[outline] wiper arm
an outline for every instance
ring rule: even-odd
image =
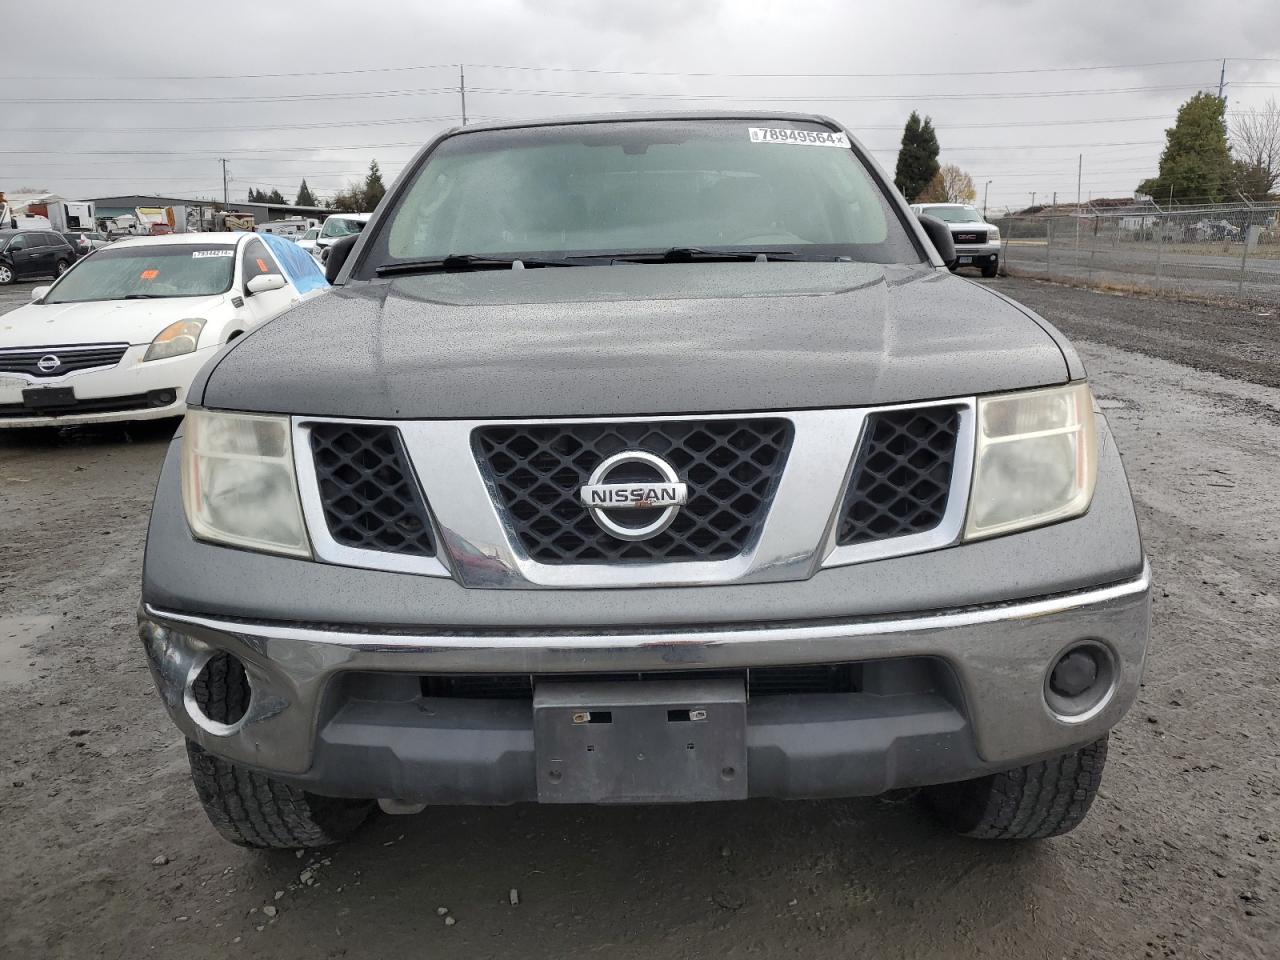
[[[443,257],[401,261],[379,265],[374,272],[379,276],[433,272],[451,272],[493,269],[521,269],[526,266],[545,267],[574,266],[573,262],[567,260],[535,257],[499,257],[471,254],[451,254]]]
[[[794,257],[796,253],[790,250],[772,250],[758,249],[746,250],[706,248],[690,246],[674,246],[661,251],[644,251],[594,255],[602,258],[607,257],[615,261],[628,262],[674,262],[719,261],[729,262]]]
[[[165,298],[164,295],[143,293],[132,293],[124,296],[122,299],[127,300],[150,299],[161,299]]]

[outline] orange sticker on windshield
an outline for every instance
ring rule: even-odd
[[[158,269],[148,269],[141,272],[140,278],[143,280],[152,280],[156,278],[159,273]]]
[[[259,269],[263,273],[268,273],[268,268],[265,262],[262,258],[257,258],[256,262]]]

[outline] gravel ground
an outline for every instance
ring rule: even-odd
[[[412,818],[378,818],[353,842],[317,856],[248,853],[220,841],[196,805],[180,743],[152,691],[133,625],[146,516],[157,469],[172,425],[68,431],[52,441],[0,436],[0,825],[0,955],[18,957],[305,957],[472,956],[743,957],[1280,957],[1280,669],[1275,656],[1278,616],[1277,440],[1280,423],[1276,317],[1162,301],[1116,297],[1010,278],[995,285],[1039,310],[1076,338],[1125,455],[1157,579],[1154,638],[1142,700],[1115,733],[1101,799],[1084,825],[1068,838],[1027,846],[979,844],[947,836],[909,799],[646,808],[443,808]],[[27,296],[19,287],[0,294],[13,305]]]

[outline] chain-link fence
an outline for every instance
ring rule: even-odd
[[[1122,207],[1094,208],[1091,204],[1065,211],[1060,206],[1042,212],[992,219],[1001,228],[1002,258],[1010,272],[1053,279],[1248,300],[1280,302],[1280,203],[1162,208],[1149,202]]]

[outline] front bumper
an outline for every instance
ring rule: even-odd
[[[489,674],[576,678],[654,672],[680,675],[796,664],[861,663],[863,680],[856,691],[754,697],[747,706],[748,795],[802,797],[871,795],[895,788],[969,778],[1070,750],[1104,735],[1132,704],[1142,676],[1149,624],[1150,573],[1144,563],[1141,575],[1121,582],[1042,598],[899,617],[642,630],[484,631],[366,631],[280,623],[247,623],[144,606],[139,624],[152,672],[171,717],[186,736],[219,755],[323,794],[437,803],[505,803],[537,799],[538,766],[534,745],[532,701],[425,696],[422,675]],[[1045,700],[1046,675],[1062,652],[1083,640],[1102,646],[1114,658],[1115,670],[1096,706],[1078,717],[1057,716]],[[195,701],[193,683],[210,656],[223,650],[242,660],[253,692],[245,717],[228,726],[209,721]]]
[[[970,257],[972,265],[979,265],[986,263],[998,261],[1001,250],[1001,243],[997,241],[988,243],[976,244],[955,244],[956,257]]]
[[[39,379],[12,375],[0,376],[0,429],[60,426],[159,419],[182,416],[185,412],[187,393],[192,381],[203,365],[222,348],[216,345],[175,358],[142,362],[148,345],[131,346],[117,366],[77,372],[61,377]],[[22,409],[22,390],[30,388],[60,388],[71,387],[81,408],[71,407],[31,416],[31,411]],[[163,392],[172,394],[172,400],[166,403],[148,402]]]

